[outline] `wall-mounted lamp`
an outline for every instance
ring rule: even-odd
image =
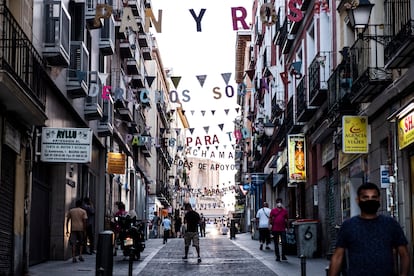
[[[273,136],[274,131],[275,127],[273,123],[269,122],[268,122],[264,124],[264,131],[265,135],[269,137]]]
[[[370,3],[369,0],[360,0],[359,5],[355,6],[351,6],[347,11],[350,23],[352,28],[357,29],[365,29],[368,25],[372,9],[375,4]]]

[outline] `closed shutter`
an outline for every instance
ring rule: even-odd
[[[12,275],[13,259],[12,260],[13,252],[13,224],[14,202],[15,165],[15,160],[16,156],[14,151],[7,146],[3,146],[2,151],[1,173],[0,190],[0,211],[1,209],[0,221],[0,275]]]

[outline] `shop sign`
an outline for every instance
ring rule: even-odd
[[[400,150],[406,147],[414,142],[414,112],[411,112],[406,116],[402,118],[398,121],[398,128],[399,148]]]
[[[342,121],[343,134],[342,145],[342,149],[343,153],[368,153],[368,116],[343,116]]]
[[[91,162],[92,129],[88,128],[63,128],[43,127],[42,129],[41,150],[41,161],[46,162],[76,163],[87,163]]]
[[[390,182],[389,165],[380,165],[380,178],[381,188],[389,188]]]
[[[107,155],[107,172],[111,174],[125,174],[125,164],[126,156],[124,153],[108,152]]]
[[[289,179],[289,183],[298,182],[306,182],[306,158],[305,139],[304,135],[301,134],[297,135],[288,135],[288,163]]]

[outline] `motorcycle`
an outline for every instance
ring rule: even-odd
[[[141,256],[141,252],[145,249],[145,236],[144,232],[145,226],[144,222],[140,221],[137,221],[135,217],[133,218],[127,215],[128,216],[121,216],[116,218],[116,221],[119,226],[118,239],[119,244],[120,242],[122,252],[125,257],[129,256],[128,257],[133,260],[139,260]]]

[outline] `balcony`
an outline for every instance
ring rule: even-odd
[[[136,75],[131,75],[131,87],[137,89],[141,88],[145,88],[145,82],[144,77],[140,74],[134,74]]]
[[[311,63],[308,69],[309,75],[308,77],[309,81],[309,103],[313,106],[321,106],[325,102],[327,98],[328,84],[328,79],[330,72],[331,64],[330,57],[330,53],[326,52],[319,52],[315,57]]]
[[[71,41],[70,56],[70,65],[67,71],[67,93],[68,97],[72,98],[76,98],[85,97],[88,95],[89,77],[89,53],[84,43],[80,41]]]
[[[314,115],[317,110],[317,108],[309,105],[308,97],[307,93],[306,84],[306,76],[303,76],[302,80],[299,83],[296,89],[296,113],[297,121],[300,122],[307,122]]]
[[[287,40],[288,32],[288,21],[286,17],[285,18],[285,19],[281,28],[280,28],[278,33],[276,37],[276,44],[279,45],[284,45],[286,40]]]
[[[141,52],[144,59],[145,60],[152,60],[151,48],[147,47],[143,47],[142,49],[141,47]]]
[[[350,101],[352,85],[353,78],[352,77],[352,72],[350,63],[343,62],[338,65],[328,80],[328,111],[331,117],[335,123],[340,123],[340,119],[342,115],[351,115],[356,111],[356,106],[353,106]]]
[[[133,0],[129,0],[127,1],[128,7],[130,7],[134,16],[136,17],[140,16],[140,5],[138,3],[141,1]]]
[[[99,47],[100,51],[103,56],[113,55],[114,54],[115,44],[115,23],[113,17],[111,16],[110,18],[104,19],[104,24],[102,28],[100,30],[100,36]]]
[[[105,100],[104,99],[103,108],[103,118],[98,122],[97,131],[99,137],[103,137],[110,136],[113,134],[114,127],[113,126],[113,109],[114,109],[113,105],[113,101],[111,97],[109,95],[109,99]]]
[[[285,126],[287,131],[286,134],[294,134],[300,132],[301,128],[302,128],[303,124],[298,122],[297,119],[296,114],[295,96],[294,96],[292,97],[291,97],[287,105],[286,112],[286,117]]]
[[[90,72],[90,80],[89,95],[85,98],[84,116],[86,120],[90,121],[95,120],[99,120],[103,118],[103,108],[102,110],[103,105],[102,92],[101,94],[102,88],[98,75],[98,72]]]
[[[131,76],[134,75],[138,75],[139,71],[138,65],[137,61],[133,58],[129,58],[125,60],[127,71],[127,75]]]
[[[149,43],[148,42],[148,38],[147,34],[145,34],[139,33],[138,36],[138,43],[140,47],[148,47]]]
[[[410,66],[414,60],[414,20],[410,19],[406,24],[402,26],[400,30],[390,41],[386,46],[384,51],[385,53],[385,68],[389,69],[398,68],[406,68]]]
[[[16,119],[21,119],[22,123],[27,123],[31,125],[43,125],[47,117],[45,113],[46,97],[46,89],[49,78],[46,72],[46,62],[36,50],[26,35],[5,5],[2,5],[0,11],[0,22],[2,22],[2,32],[0,32],[0,101],[3,112],[14,114]]]
[[[131,44],[130,43],[128,39],[124,39],[126,40],[120,40],[119,45],[119,52],[121,59],[133,58],[134,51]]]
[[[158,100],[156,104],[157,106],[157,110],[162,122],[163,122],[164,126],[168,126],[169,124],[169,122],[167,114],[167,108],[165,102],[161,101],[163,100]],[[157,93],[159,93],[158,91]]]
[[[389,85],[392,81],[392,75],[391,70],[384,69],[384,49],[382,44],[378,41],[383,38],[376,36],[372,38],[368,37],[363,37],[361,36],[350,49],[353,67],[354,68],[353,77],[351,101],[353,103],[360,103],[369,102],[383,91],[383,89]]]
[[[117,98],[115,99],[114,106],[117,112],[118,117],[122,120],[128,122],[132,122],[133,120],[133,116],[131,110],[129,109],[128,102],[125,98],[127,97],[123,94],[121,95],[116,95]],[[122,91],[126,91],[120,88],[118,89],[121,89]]]
[[[70,50],[70,30],[71,20],[68,12],[62,4],[61,1],[45,1],[45,15],[44,13],[45,21],[45,37],[43,50],[42,54],[49,64],[53,66],[60,66],[65,67],[69,66],[70,60],[69,54]]]

